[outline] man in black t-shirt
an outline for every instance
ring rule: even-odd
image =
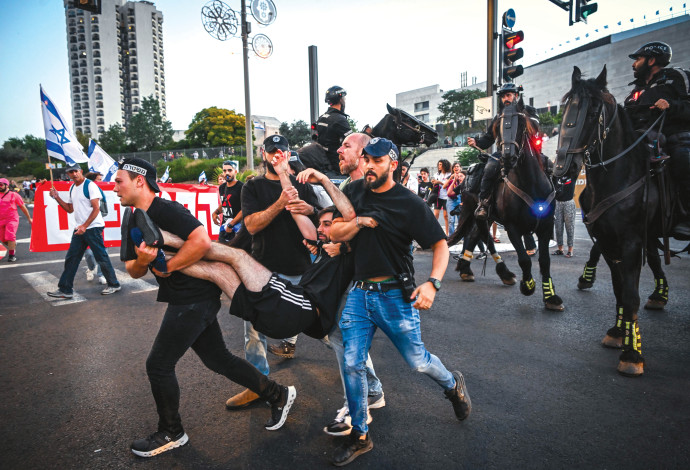
[[[392,341],[411,368],[427,374],[443,388],[445,395],[452,403],[457,419],[464,420],[471,413],[471,404],[462,374],[448,371],[438,358],[427,351],[422,341],[418,308],[425,310],[431,307],[447,266],[449,253],[444,234],[429,208],[421,199],[393,180],[393,173],[398,166],[399,154],[397,147],[388,139],[374,138],[364,149],[365,177],[348,185],[344,191],[354,207],[356,217],[349,221],[336,219],[331,228],[331,238],[335,241],[351,241],[354,255],[354,272],[355,286],[350,292],[340,320],[340,326],[345,346],[344,363],[346,375],[346,390],[352,426],[348,441],[336,449],[333,456],[333,463],[338,466],[346,465],[362,454],[374,448],[368,434],[367,417],[367,392],[365,372],[365,362],[376,328],[381,329]],[[431,247],[433,254],[431,277],[415,289],[410,244],[414,239],[424,248]]]
[[[230,242],[233,238],[238,229],[237,224],[242,221],[241,200],[241,191],[244,184],[236,179],[238,169],[236,161],[227,161],[223,162],[222,167],[223,177],[225,182],[219,186],[219,192],[220,204],[217,209],[213,212],[212,217],[214,224],[223,226],[219,235],[219,241],[226,243]]]
[[[276,430],[283,425],[296,394],[295,388],[282,386],[270,380],[247,361],[235,356],[227,350],[216,316],[220,308],[220,289],[212,283],[186,275],[179,271],[198,261],[209,250],[211,243],[205,227],[180,204],[157,197],[158,188],[155,169],[150,163],[137,158],[124,160],[117,171],[114,190],[119,197],[121,205],[135,208],[138,213],[131,217],[123,216],[124,234],[122,254],[128,273],[134,278],[144,277],[159,254],[159,248],[142,242],[137,247],[129,235],[130,219],[149,219],[157,226],[175,235],[182,241],[175,256],[167,262],[165,273],[151,268],[159,285],[158,301],[168,303],[161,325],[146,363],[147,372],[159,416],[158,430],[147,438],[135,440],[130,448],[137,456],[150,457],[186,444],[188,438],[183,429],[179,412],[180,391],[175,372],[175,365],[187,350],[191,347],[209,369],[253,390],[272,406],[271,417],[264,427],[269,430]]]
[[[253,178],[244,185],[241,198],[244,226],[253,237],[251,254],[253,258],[273,272],[294,284],[298,283],[301,275],[311,263],[309,252],[302,243],[303,237],[291,214],[300,215],[312,215],[316,213],[316,197],[310,185],[298,183],[293,176],[289,177],[299,197],[285,197],[279,177],[274,168],[272,163],[275,156],[284,152],[289,156],[289,145],[287,139],[279,134],[265,138],[261,151],[266,171],[265,175]],[[265,336],[255,330],[249,322],[245,322],[245,358],[264,374],[269,375],[269,365],[266,357],[267,345]],[[227,400],[226,407],[231,410],[243,408],[260,399],[256,394],[247,389]],[[276,350],[284,357],[294,357],[296,337],[284,339]]]
[[[429,169],[425,167],[421,169],[418,178],[418,189],[417,194],[426,202],[433,186],[430,180],[429,173]]]

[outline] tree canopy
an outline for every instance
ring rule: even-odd
[[[235,146],[244,145],[246,141],[245,132],[245,116],[242,114],[236,114],[234,110],[228,110],[223,108],[212,107],[203,109],[196,114],[185,133],[187,141],[193,146],[208,146],[212,147],[225,146]]]
[[[136,150],[152,150],[157,149],[165,145],[171,140],[174,133],[171,122],[163,119],[158,101],[152,94],[148,97],[143,98],[139,112],[131,117],[127,125],[127,137]]]
[[[279,129],[279,133],[285,137],[286,137],[291,147],[301,147],[311,142],[311,130],[309,125],[304,120],[299,120],[289,124],[286,122],[281,123]]]
[[[127,151],[127,142],[126,133],[123,127],[119,124],[113,124],[104,132],[100,134],[99,140],[99,144],[107,153],[112,154],[122,153]]]
[[[480,90],[451,90],[443,94],[443,103],[438,108],[442,114],[438,120],[445,123],[457,122],[456,129],[461,128],[464,120],[472,119],[475,99],[484,97],[485,93]]]

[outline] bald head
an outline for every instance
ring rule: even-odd
[[[369,135],[362,133],[353,133],[346,137],[337,152],[339,156],[339,166],[341,174],[346,175],[350,175],[357,170],[359,165],[361,156],[364,148],[370,142],[371,138]]]

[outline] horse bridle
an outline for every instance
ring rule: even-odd
[[[517,142],[517,136],[520,116],[528,118],[525,114],[517,111],[515,105],[509,104],[504,109],[500,116],[501,136],[501,142],[499,143],[500,151],[505,162],[509,162],[511,158],[519,156],[524,147],[524,137],[521,142]]]

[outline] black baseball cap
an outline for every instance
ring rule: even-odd
[[[73,163],[73,164],[68,165],[65,170],[66,172],[73,171],[80,171],[82,170],[81,166],[77,163]]]
[[[151,189],[155,192],[161,192],[156,181],[156,169],[152,164],[145,160],[137,158],[130,158],[122,161],[119,165],[119,169],[139,174],[143,176]]]
[[[284,136],[276,134],[268,137],[264,140],[263,144],[266,152],[270,153],[277,150],[288,151],[289,149],[289,145],[288,141]]]

